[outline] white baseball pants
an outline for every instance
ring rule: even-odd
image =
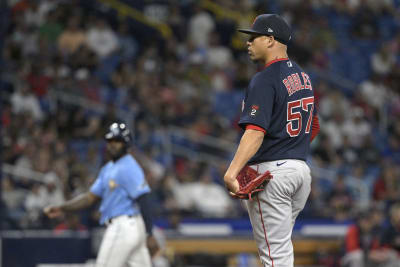
[[[115,217],[107,227],[99,251],[96,262],[96,267],[150,267],[152,266],[149,252],[146,243],[146,232],[144,222],[140,215],[129,217],[125,215]]]
[[[296,217],[304,207],[311,190],[311,179],[310,170],[307,164],[303,161],[299,160],[288,159],[261,163],[250,166],[261,174],[269,170],[274,178],[268,183],[263,191],[259,192],[253,200],[244,200],[244,203],[247,208],[253,229],[253,234],[257,244],[261,261],[264,266],[279,267],[293,267],[294,263],[293,248],[291,238],[292,232]]]

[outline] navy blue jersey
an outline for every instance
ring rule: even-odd
[[[285,159],[295,159],[306,160],[310,147],[311,130],[313,117],[316,113],[314,106],[314,93],[309,76],[294,62],[286,58],[272,61],[261,71],[254,75],[246,91],[242,112],[239,123],[239,126],[245,129],[247,125],[254,125],[263,128],[266,132],[263,142],[259,150],[250,160],[248,164],[254,164],[267,161],[271,161]]]

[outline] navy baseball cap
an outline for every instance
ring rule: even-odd
[[[284,19],[280,16],[276,14],[263,14],[256,17],[250,29],[239,29],[238,31],[246,34],[257,35],[262,35],[273,36],[278,41],[286,45],[291,39],[291,28]]]

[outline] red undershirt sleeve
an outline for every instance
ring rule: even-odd
[[[266,134],[266,130],[261,127],[260,127],[256,125],[251,124],[247,124],[246,126],[246,130],[249,129],[260,131],[264,133],[265,134]]]
[[[320,130],[319,120],[317,115],[314,115],[313,117],[312,124],[311,137],[310,142],[312,142],[315,137],[316,137]]]
[[[345,238],[346,252],[350,252],[356,250],[360,248],[358,241],[358,234],[359,236],[358,229],[354,226],[350,226],[347,233]]]

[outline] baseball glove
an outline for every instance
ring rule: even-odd
[[[264,187],[273,177],[269,171],[264,173],[260,174],[255,170],[249,167],[250,166],[245,166],[239,173],[236,178],[240,186],[239,191],[234,194],[232,193],[233,197],[241,199],[247,199],[251,200],[254,195],[258,192],[263,191]]]

